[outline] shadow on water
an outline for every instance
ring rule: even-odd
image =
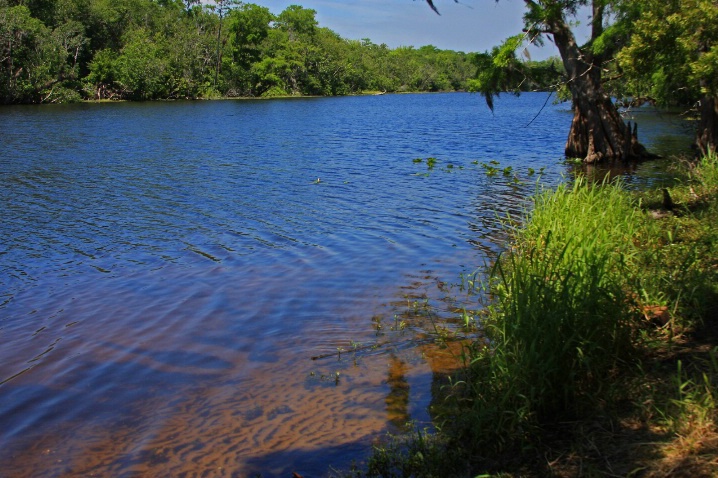
[[[409,408],[410,390],[410,385],[406,378],[408,370],[407,364],[400,358],[392,354],[390,358],[390,363],[388,369],[388,376],[386,381],[390,389],[386,399],[388,421],[395,427],[399,429],[403,429],[410,420]]]
[[[326,476],[333,471],[346,471],[350,468],[351,464],[342,470],[329,467],[321,463],[341,463],[346,462],[346,456],[363,456],[367,450],[367,443],[361,443],[346,444],[335,446],[329,446],[319,449],[303,450],[299,442],[292,450],[275,452],[251,459],[247,462],[246,468],[240,473],[236,473],[228,476],[244,477],[279,478],[292,478],[295,473],[307,478]]]
[[[304,477],[341,476],[355,467],[362,470],[370,456],[374,445],[378,445],[392,437],[412,430],[417,424],[413,419],[410,398],[411,383],[429,383],[437,385],[446,383],[447,372],[436,372],[432,371],[417,373],[411,370],[411,366],[396,354],[388,352],[389,360],[386,382],[385,414],[389,426],[385,433],[378,434],[359,440],[338,445],[317,448],[309,446],[302,442],[301,436],[288,448],[267,453],[248,459],[243,465],[241,472],[230,476],[255,476],[265,478],[290,478],[296,474]],[[445,366],[445,363],[437,363],[437,368]],[[425,422],[422,427],[429,426]]]
[[[588,180],[595,183],[601,183],[607,178],[612,180],[619,178],[628,189],[635,190],[642,190],[648,188],[671,186],[675,181],[670,171],[675,161],[679,162],[680,158],[661,158],[637,162],[619,162],[611,164],[588,165],[584,164],[567,166],[568,176],[573,177],[579,175],[583,176]]]

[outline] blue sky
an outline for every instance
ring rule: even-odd
[[[386,43],[389,47],[433,45],[440,48],[468,52],[482,52],[496,45],[509,36],[520,33],[523,26],[524,1],[520,0],[460,0],[459,5],[451,0],[434,0],[442,15],[435,14],[423,0],[341,0],[337,1],[319,0],[248,0],[253,3],[267,7],[274,13],[279,13],[289,5],[296,4],[316,10],[320,26],[327,27],[347,39],[357,39],[368,38],[377,44]],[[554,46],[548,42],[541,50],[531,49],[531,58],[537,60],[558,54]]]

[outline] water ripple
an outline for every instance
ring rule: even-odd
[[[51,107],[7,107],[0,110],[3,147],[0,156],[0,328],[0,462],[8,476],[177,476],[188,474],[287,476],[293,469],[320,476],[329,464],[343,466],[362,457],[370,440],[396,425],[399,416],[427,420],[436,352],[426,349],[411,357],[413,340],[402,331],[389,334],[393,322],[411,300],[449,301],[444,287],[492,258],[504,240],[499,218],[521,213],[536,185],[527,168],[546,168],[541,182],[555,185],[567,170],[559,161],[571,115],[560,106],[547,108],[530,128],[517,134],[517,127],[544,103],[543,95],[501,98],[493,116],[479,98],[465,93],[263,101],[91,104]],[[314,362],[311,357],[357,346],[381,344],[380,353]],[[479,164],[493,160],[512,167],[512,175],[489,178]],[[412,390],[403,410],[388,402],[394,385]],[[432,170],[424,159],[438,158]]]

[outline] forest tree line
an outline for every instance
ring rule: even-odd
[[[465,89],[468,80],[476,75],[476,54],[437,49],[433,46],[392,48],[372,43],[369,39],[349,40],[318,24],[315,11],[293,4],[277,15],[261,5],[226,0],[218,0],[203,4],[195,0],[0,0],[0,102],[5,104],[70,102],[86,99],[115,99],[138,100],[224,97],[259,97],[293,95],[343,95],[371,91],[393,92],[408,91],[453,91]]]

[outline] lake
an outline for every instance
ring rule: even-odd
[[[278,100],[96,104],[0,108],[0,201],[0,460],[3,477],[64,476],[160,477],[201,476],[322,476],[365,459],[371,443],[412,424],[428,428],[432,384],[451,362],[449,353],[430,344],[434,325],[453,327],[462,274],[470,274],[502,249],[501,217],[520,214],[537,185],[555,186],[570,173],[561,156],[572,116],[567,105],[544,105],[546,93],[500,97],[493,115],[480,96],[457,93]],[[691,140],[676,118],[641,109],[634,113],[645,145],[665,153],[684,150]],[[633,167],[627,181],[638,187],[661,179],[663,161]]]

